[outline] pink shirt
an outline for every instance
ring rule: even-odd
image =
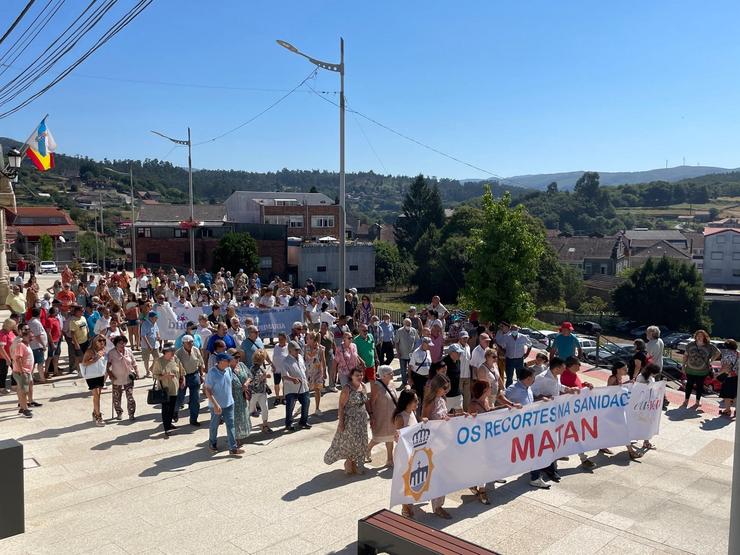
[[[33,353],[30,347],[21,341],[16,344],[15,351],[13,355],[14,366],[13,371],[20,374],[19,367],[20,366],[23,372],[31,375],[33,371],[34,361]]]

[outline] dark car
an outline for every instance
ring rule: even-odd
[[[588,321],[581,322],[577,322],[575,325],[575,330],[580,333],[584,334],[593,335],[600,335],[602,332],[602,326],[596,322]]]
[[[645,339],[648,326],[647,325],[643,325],[630,330],[630,335],[636,338],[640,338]],[[665,326],[657,326],[660,331],[661,336],[666,336],[670,334],[670,330]]]
[[[690,338],[692,334],[684,333],[671,333],[664,337],[663,338],[664,344],[666,348],[675,349],[678,347],[678,344]]]
[[[587,361],[593,364],[603,366],[609,366],[618,361],[626,362],[631,358],[634,353],[634,349],[630,347],[614,345],[605,345],[600,347],[598,351],[599,355],[597,359],[595,349],[584,354]]]
[[[620,322],[616,324],[615,329],[616,331],[624,333],[628,332],[631,329],[639,323],[636,321],[630,320],[626,320]]]

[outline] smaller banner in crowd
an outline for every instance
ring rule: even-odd
[[[242,307],[237,308],[236,312],[242,325],[247,317],[251,318],[260,331],[260,335],[265,338],[276,337],[279,332],[290,333],[294,321],[303,321],[303,309],[298,306],[279,308],[265,309]],[[197,323],[199,316],[204,313],[210,314],[210,307],[181,308],[159,307],[158,312],[159,316],[158,325],[162,340],[174,340],[184,333],[187,322],[192,321]]]
[[[666,382],[652,384],[633,384],[581,390],[580,394],[561,395],[550,401],[538,402],[520,409],[505,409],[467,417],[454,417],[447,421],[430,421],[402,429],[395,453],[390,506],[425,501],[473,486],[547,467],[559,458],[598,449],[626,445],[630,440],[647,439],[658,433]]]

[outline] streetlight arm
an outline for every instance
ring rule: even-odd
[[[171,141],[171,142],[182,145],[188,146],[191,142],[188,140],[180,140],[172,138],[163,134],[159,132],[151,130],[152,133]]]
[[[305,58],[318,67],[330,71],[339,73],[343,73],[343,64],[335,64],[318,60],[302,52],[292,45],[282,40],[276,40],[277,43],[290,51],[299,55]]]

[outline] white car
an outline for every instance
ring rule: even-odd
[[[97,271],[98,267],[96,263],[90,262],[85,262],[81,264],[81,269],[87,273],[93,273]]]
[[[58,273],[58,269],[56,263],[53,261],[40,261],[38,273],[40,274],[51,273]]]

